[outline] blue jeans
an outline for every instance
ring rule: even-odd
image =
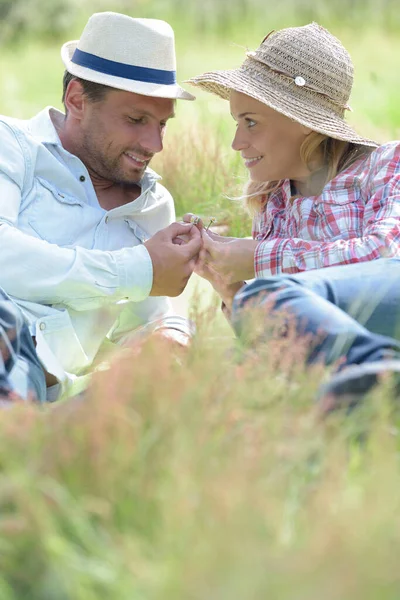
[[[245,337],[246,314],[251,314],[252,310],[265,308],[265,323],[281,313],[287,316],[298,336],[310,335],[313,339],[307,358],[307,363],[321,362],[329,364],[342,358],[341,367],[386,359],[400,358],[400,344],[395,340],[400,339],[400,259],[380,259],[375,261],[308,271],[300,274],[275,276],[256,280],[241,289],[236,296],[233,307],[233,324],[239,336]],[[269,329],[264,332],[267,338]]]
[[[46,386],[44,372],[38,359],[32,338],[28,328],[19,309],[0,288],[0,390],[5,397],[9,392],[14,392],[26,400],[31,398],[41,402],[46,401]]]

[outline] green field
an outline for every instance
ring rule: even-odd
[[[0,412],[0,600],[321,600],[398,600],[400,596],[399,546],[400,540],[399,416],[388,381],[350,415],[337,414],[323,421],[318,417],[314,399],[319,384],[329,376],[324,370],[304,371],[300,347],[274,341],[254,354],[239,349],[220,316],[207,283],[197,287],[194,280],[176,305],[195,320],[199,333],[188,355],[176,360],[164,346],[149,343],[138,357],[128,352],[116,358],[110,372],[96,372],[85,400],[70,399],[48,408],[22,407]],[[397,59],[400,55],[400,19],[397,4],[391,0],[319,2],[284,0],[279,4],[257,0],[152,1],[118,2],[90,1],[82,8],[77,1],[44,0],[18,1],[0,0],[0,16],[3,20],[2,67],[0,71],[0,113],[28,118],[48,104],[59,107],[63,67],[58,53],[62,41],[76,38],[91,11],[123,8],[131,14],[169,19],[176,31],[179,81],[209,69],[236,67],[243,59],[245,47],[254,48],[271,29],[319,20],[344,42],[355,63],[355,83],[349,120],[362,134],[383,141],[400,137],[400,109]],[[199,92],[197,102],[179,102],[176,118],[167,131],[165,150],[153,163],[175,198],[178,217],[188,211],[214,216],[234,235],[250,235],[250,221],[239,203],[227,198],[239,192],[246,176],[230,145],[234,129],[226,102]]]

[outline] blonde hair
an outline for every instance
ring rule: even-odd
[[[367,155],[374,149],[369,147],[360,145],[345,141],[332,138],[317,132],[311,132],[300,147],[300,155],[302,162],[311,170],[310,181],[313,195],[320,193],[326,184],[342,171],[362,157]],[[259,213],[268,201],[269,197],[282,185],[283,181],[254,182],[250,180],[245,185],[243,197],[246,207],[252,215]],[[314,162],[318,158],[319,165],[317,169],[311,169]]]

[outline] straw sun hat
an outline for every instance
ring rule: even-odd
[[[267,105],[277,111],[315,131],[337,139],[363,145],[376,147],[377,143],[359,136],[344,120],[345,110],[351,110],[348,104],[353,81],[353,66],[350,56],[339,40],[318,24],[314,23],[301,27],[288,28],[268,34],[256,51],[246,53],[247,58],[239,69],[209,72],[190,79],[188,83],[228,100],[231,90],[243,93]]]
[[[62,46],[61,56],[67,71],[80,78],[114,88],[154,97],[164,98],[194,100],[194,96],[183,89],[176,83],[176,63],[174,39],[174,33],[169,24],[161,20],[134,18],[114,12],[101,12],[91,16],[79,40],[69,41]]]

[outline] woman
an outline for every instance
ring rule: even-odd
[[[344,120],[353,81],[353,66],[349,54],[338,40],[317,23],[269,33],[255,52],[249,52],[242,66],[236,70],[210,72],[191,79],[189,83],[229,100],[232,115],[238,127],[231,147],[242,155],[250,177],[245,193],[246,202],[253,215],[253,239],[225,239],[203,231],[204,248],[201,253],[199,272],[211,282],[229,307],[234,295],[247,279],[372,260],[385,256],[399,256],[400,232],[400,143],[392,142],[381,146],[358,135]],[[185,220],[193,219],[192,215],[185,215]]]

